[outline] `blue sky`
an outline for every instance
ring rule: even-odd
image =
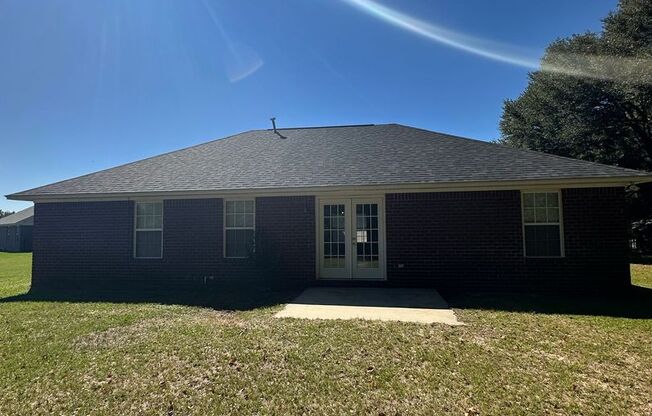
[[[269,117],[276,116],[281,127],[396,122],[484,140],[499,138],[498,124],[504,99],[517,97],[526,85],[528,68],[483,57],[433,40],[368,13],[343,0],[136,0],[3,0],[0,9],[0,195],[10,193],[72,177],[250,129],[269,127]],[[600,19],[616,7],[616,0],[549,0],[542,2],[515,0],[444,0],[402,1],[378,0],[382,5],[492,50],[538,60],[549,41],[572,34],[600,30]],[[18,210],[30,205],[1,198],[0,209]]]

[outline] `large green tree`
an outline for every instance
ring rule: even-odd
[[[521,96],[514,100],[506,100],[500,126],[502,136],[500,142],[507,145],[630,168],[652,171],[652,0],[621,0],[616,11],[609,14],[603,21],[602,33],[585,33],[554,41],[547,49],[541,63],[541,70],[529,73],[529,84]],[[652,221],[652,187],[647,186],[629,202],[631,221]]]
[[[652,59],[652,0],[621,0],[618,10],[605,17],[602,34],[588,33],[554,41],[547,49],[542,61],[542,70],[529,73],[529,85],[519,98],[506,101],[500,126],[502,134],[501,142],[516,147],[523,147],[561,155],[638,169],[652,170]]]

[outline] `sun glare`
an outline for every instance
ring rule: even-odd
[[[489,59],[534,70],[538,70],[574,76],[646,84],[652,84],[652,63],[651,59],[620,57],[597,55],[549,55],[545,62],[527,56],[507,51],[508,47],[488,40],[475,38],[416,18],[371,0],[341,0],[346,3],[380,20],[438,43]]]

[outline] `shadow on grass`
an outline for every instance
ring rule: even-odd
[[[461,309],[476,309],[515,312],[528,312],[546,314],[559,314],[616,317],[639,319],[652,319],[652,289],[636,286],[632,286],[630,290],[608,294],[593,295],[581,294],[572,295],[532,294],[450,294],[445,297],[451,307]]]
[[[59,290],[31,290],[27,293],[0,299],[0,303],[23,302],[66,302],[83,303],[100,302],[134,304],[143,303],[152,303],[166,305],[177,305],[205,307],[220,310],[244,311],[286,303],[296,297],[300,291],[295,289],[280,289],[276,290],[226,286],[198,289],[192,288],[133,290],[81,290],[77,289]]]
[[[282,289],[259,288],[248,286],[218,286],[196,288],[109,290],[102,290],[71,288],[66,289],[33,291],[23,294],[0,299],[0,303],[23,302],[72,302],[149,303],[206,307],[218,310],[228,310],[241,311],[273,306],[290,302],[302,292],[302,288]],[[517,312],[618,317],[638,319],[652,319],[652,289],[634,286],[630,290],[611,294],[593,295],[583,294],[569,295],[514,293],[503,294],[469,293],[442,293],[450,307],[460,309],[473,309]],[[375,305],[366,301],[365,306],[387,306],[389,294],[382,298],[384,303]],[[344,299],[336,304],[349,304]]]

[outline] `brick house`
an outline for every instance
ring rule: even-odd
[[[181,283],[198,285],[217,280],[256,284],[272,278],[298,285],[310,285],[372,282],[387,285],[426,285],[449,290],[612,290],[629,286],[627,226],[624,211],[625,186],[652,180],[651,174],[472,140],[394,124],[248,131],[244,133],[7,196],[11,199],[35,201],[33,288],[84,284],[124,287],[135,283],[154,286]]]
[[[23,210],[7,216],[0,219],[0,252],[4,251],[9,252],[28,252],[32,250],[33,209],[33,206]]]

